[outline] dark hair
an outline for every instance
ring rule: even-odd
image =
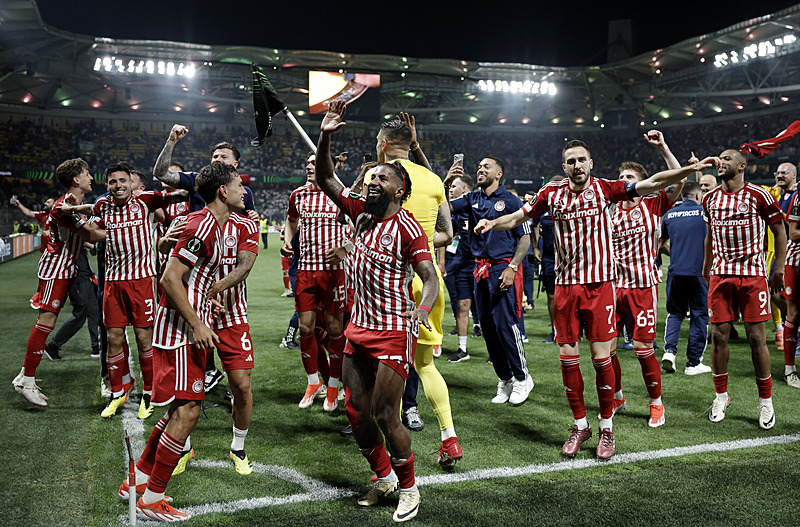
[[[399,143],[403,145],[410,146],[412,137],[412,132],[410,126],[406,123],[398,119],[382,122],[380,129],[386,139],[392,142]]]
[[[170,161],[170,166],[177,166],[180,170],[181,172],[185,172],[185,170],[183,166],[180,163],[172,161],[171,163]]]
[[[494,161],[500,168],[500,169],[505,175],[505,170],[503,161],[498,158],[490,156],[485,156],[484,159],[490,159]]]
[[[399,161],[396,161],[392,163],[383,163],[382,165],[388,166],[394,170],[396,176],[403,180],[404,188],[404,194],[400,202],[401,206],[405,202],[410,195],[412,190],[412,185],[409,173],[407,171],[402,165]]]
[[[89,167],[87,162],[80,158],[74,158],[62,162],[57,168],[55,174],[56,178],[62,186],[68,189],[72,186],[73,178],[79,176],[84,169],[88,171]]]
[[[621,164],[618,170],[620,174],[626,170],[632,170],[636,172],[640,177],[642,181],[648,178],[648,174],[645,168],[641,164],[634,162],[626,161]]]
[[[688,199],[695,194],[701,191],[701,187],[699,183],[691,181],[686,181],[680,195],[685,199]]]
[[[126,161],[121,161],[110,164],[107,168],[105,172],[106,176],[110,176],[112,173],[120,171],[125,172],[130,176],[136,170],[132,164]]]
[[[474,190],[475,186],[475,183],[472,177],[466,174],[464,174],[457,179],[459,179],[468,187],[470,191]]]
[[[237,174],[236,168],[231,165],[220,163],[216,163],[206,166],[201,169],[196,178],[195,185],[195,191],[208,203],[215,200],[218,190],[221,186],[229,184]]]
[[[571,140],[565,144],[562,150],[562,160],[567,149],[581,147],[585,149],[591,159],[591,153],[587,145],[583,141],[577,140]]]
[[[233,153],[236,161],[240,160],[240,153],[238,149],[232,144],[228,142],[220,142],[213,146],[212,151],[212,155],[216,150],[223,149],[230,149]]]

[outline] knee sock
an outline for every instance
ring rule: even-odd
[[[614,390],[615,393],[621,393],[622,389],[621,382],[621,368],[615,349],[610,354],[611,362],[615,377],[615,381]]]
[[[392,458],[391,461],[391,465],[399,480],[399,485],[400,489],[410,489],[415,486],[414,461],[413,451],[409,457],[404,460]]]
[[[143,388],[144,393],[152,393],[153,369],[153,354],[154,350],[151,346],[149,349],[139,352],[139,363],[142,376]]]
[[[661,397],[661,368],[655,356],[654,350],[651,346],[650,348],[635,348],[636,356],[640,363],[644,380],[650,399],[654,400]]]
[[[560,355],[560,360],[563,382],[568,402],[573,414],[574,419],[584,419],[586,415],[584,400],[584,384],[580,368],[580,357],[576,355],[574,356]]]
[[[164,415],[153,428],[149,437],[146,445],[139,459],[136,464],[136,468],[143,473],[149,475],[152,471],[156,453],[159,441],[169,421],[167,415]]]
[[[784,365],[795,365],[795,352],[797,345],[798,328],[795,326],[793,322],[787,319],[784,325]]]
[[[126,363],[124,351],[112,356],[108,356],[107,361],[109,373],[109,378],[113,397],[119,397],[124,393],[123,382],[123,364]]]
[[[308,375],[316,375],[318,372],[318,363],[317,358],[318,350],[316,338],[313,332],[308,333],[300,333],[299,342],[301,350],[301,357],[304,368]]]
[[[724,373],[718,374],[714,373],[713,376],[713,380],[715,387],[715,392],[719,395],[723,395],[723,393],[727,398],[728,373]]]
[[[42,359],[48,335],[52,332],[55,326],[47,326],[37,322],[31,330],[27,344],[24,362],[24,376],[31,377],[35,377],[35,372]]]
[[[756,377],[756,382],[760,399],[767,399],[771,398],[772,388],[772,375],[766,378],[760,378]]]
[[[163,432],[160,437],[155,457],[155,462],[147,486],[146,494],[142,499],[144,503],[152,503],[163,498],[166,487],[176,466],[182,455],[184,442],[174,439],[165,432]]]
[[[342,332],[337,335],[329,335],[329,353],[330,377],[336,379],[337,381],[341,378],[343,359],[343,352],[346,342],[346,340]]]
[[[601,359],[591,359],[596,373],[596,384],[600,409],[600,415],[602,419],[609,419],[613,416],[614,402],[614,392],[613,388],[614,382],[614,372],[611,363],[610,357]]]

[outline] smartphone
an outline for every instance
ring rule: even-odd
[[[16,195],[12,195],[11,200],[11,204],[16,206],[18,202],[18,196]]]
[[[371,162],[372,160],[372,155],[371,153],[368,153],[364,154],[364,161],[367,162]]]
[[[456,153],[454,156],[454,163],[456,163],[461,162],[462,166],[463,166],[464,154],[462,153]]]

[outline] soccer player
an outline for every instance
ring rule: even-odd
[[[27,342],[23,368],[12,382],[15,390],[33,404],[42,407],[47,406],[48,399],[35,383],[35,373],[44,353],[47,337],[54,328],[58,316],[77,273],[76,262],[84,242],[95,242],[105,238],[105,230],[91,228],[85,220],[76,214],[63,212],[57,208],[70,196],[70,200],[75,203],[82,202],[84,195],[92,191],[92,177],[88,170],[88,164],[79,157],[62,162],[57,168],[55,175],[59,183],[67,189],[67,193],[57,199],[47,221],[47,225],[50,232],[47,248],[42,254],[38,266],[38,274],[39,314]]]
[[[582,443],[591,437],[583,396],[583,380],[580,369],[579,348],[580,329],[583,324],[596,373],[598,398],[600,405],[600,437],[596,453],[598,458],[607,459],[615,454],[615,445],[612,419],[614,408],[614,374],[610,357],[611,345],[616,339],[614,287],[616,273],[611,247],[611,204],[657,192],[682,179],[695,171],[704,169],[719,161],[713,158],[679,169],[660,172],[640,182],[609,181],[590,177],[593,163],[587,144],[575,139],[566,143],[562,151],[562,166],[567,178],[544,186],[533,200],[514,213],[491,220],[481,220],[474,232],[482,233],[494,228],[509,229],[524,223],[528,217],[536,218],[549,209],[553,217],[556,248],[555,332],[559,350],[565,390],[575,423],[561,452],[570,458],[576,455]]]
[[[786,301],[786,319],[784,329],[784,361],[785,365],[784,380],[791,387],[800,388],[800,381],[798,377],[795,360],[795,351],[797,344],[798,326],[800,326],[800,276],[798,276],[798,267],[800,263],[800,201],[798,192],[794,192],[786,217],[788,225],[788,243],[785,267],[785,287],[782,294]]]
[[[653,344],[656,334],[659,278],[657,272],[655,262],[660,242],[661,218],[672,207],[683,186],[683,181],[677,183],[668,195],[663,188],[659,193],[645,197],[636,196],[630,201],[618,203],[612,214],[612,247],[617,276],[615,296],[618,330],[627,323],[632,329],[632,339],[635,353],[639,362],[650,401],[648,426],[654,428],[665,424],[665,414],[661,395],[662,387],[660,366],[655,356]],[[658,149],[670,169],[680,168],[680,164],[668,147],[661,132],[657,130],[650,130],[643,138]],[[628,183],[635,183],[647,179],[648,173],[640,163],[624,162],[619,168],[619,180]],[[621,369],[616,353],[616,345],[612,345],[610,352],[615,376],[615,412],[625,409],[626,404],[621,385]]]
[[[319,377],[318,346],[315,331],[318,307],[324,312],[328,336],[330,372],[326,397],[323,404],[323,410],[331,412],[337,409],[342,359],[345,342],[343,337],[344,325],[344,314],[348,309],[346,292],[344,263],[328,263],[326,256],[335,248],[343,246],[349,237],[349,227],[336,220],[340,209],[320,189],[316,182],[315,171],[316,155],[310,154],[306,160],[307,183],[291,193],[281,254],[289,256],[294,253],[290,242],[295,233],[299,232],[299,255],[297,275],[295,286],[295,303],[299,325],[299,340],[302,360],[308,379],[305,393],[298,406],[302,408],[309,408],[318,394],[322,394],[326,388]]]
[[[356,282],[352,318],[346,331],[347,343],[343,368],[343,376],[347,391],[347,412],[357,444],[378,478],[368,493],[357,501],[362,506],[372,506],[400,486],[399,505],[392,518],[397,522],[409,520],[418,514],[420,497],[415,481],[410,433],[400,423],[399,412],[403,388],[413,361],[419,325],[430,327],[428,316],[439,293],[440,286],[427,239],[421,225],[400,204],[412,194],[413,183],[403,163],[381,164],[374,170],[365,198],[351,193],[333,178],[333,165],[330,159],[331,134],[344,125],[345,104],[342,100],[332,102],[321,125],[316,172],[318,186],[355,222],[354,250],[350,256]],[[422,281],[421,300],[415,304],[410,285],[414,272]],[[387,453],[383,442],[388,443],[391,458]]]
[[[471,237],[471,251],[475,258],[476,298],[481,316],[481,326],[491,361],[498,378],[497,392],[492,402],[496,404],[510,403],[517,405],[526,401],[534,384],[529,373],[519,323],[522,312],[523,278],[520,266],[530,247],[530,223],[526,222],[513,230],[482,233]],[[476,180],[479,191],[466,194],[450,202],[454,214],[468,216],[470,227],[474,228],[483,219],[493,219],[514,213],[522,207],[522,202],[501,184],[504,173],[504,163],[495,157],[485,157],[479,162]],[[464,172],[459,161],[451,167],[445,182],[446,187]]]
[[[454,230],[458,233],[456,242],[447,247],[445,280],[454,310],[458,340],[458,350],[448,358],[448,362],[456,363],[470,358],[467,347],[470,311],[472,307],[475,290],[475,279],[473,274],[475,267],[475,260],[470,248],[471,242],[471,229],[469,225],[469,216],[467,211],[452,215]],[[473,191],[475,184],[473,178],[465,174],[453,180],[449,188],[449,197],[451,201]]]
[[[709,284],[709,310],[712,327],[712,365],[716,395],[708,418],[713,422],[721,422],[731,401],[727,390],[729,349],[728,342],[730,329],[734,320],[741,314],[751,350],[759,396],[759,426],[766,431],[776,425],[771,395],[772,389],[771,364],[765,336],[765,321],[773,318],[770,309],[770,292],[780,292],[784,285],[784,262],[787,244],[782,211],[769,191],[744,181],[744,173],[747,163],[744,155],[736,150],[730,149],[722,152],[717,172],[722,182],[720,186],[707,194],[703,201],[704,217],[709,225],[705,241],[705,257],[703,274]],[[768,285],[763,246],[767,224],[775,237],[775,252],[774,269]]]
[[[453,237],[450,211],[442,181],[438,176],[418,163],[423,160],[419,144],[415,142],[417,132],[405,114],[401,118],[383,122],[376,138],[377,160],[382,163],[397,161],[407,172],[416,190],[402,206],[421,224],[427,237],[430,253],[434,254],[437,247],[445,247],[451,242]],[[429,318],[432,330],[424,326],[420,330],[414,362],[414,367],[422,381],[425,394],[433,409],[439,423],[442,442],[437,460],[442,465],[448,465],[464,457],[455,432],[447,385],[434,363],[434,346],[440,346],[442,341],[442,328],[445,306],[445,300],[443,280],[439,278],[439,293]],[[412,282],[415,301],[420,302],[423,282],[416,275]],[[416,164],[408,159],[410,151],[414,153]],[[369,185],[371,174],[367,173],[365,183]],[[435,265],[436,271],[440,276],[439,266]]]
[[[220,338],[212,329],[212,308],[207,296],[216,280],[225,242],[224,226],[233,212],[244,209],[244,186],[234,167],[220,163],[215,163],[202,168],[196,179],[196,190],[206,204],[204,208],[187,216],[186,225],[161,279],[164,294],[159,301],[154,330],[154,381],[152,402],[158,406],[169,405],[169,409],[152,430],[145,448],[136,465],[135,492],[141,495],[136,508],[138,518],[168,521],[188,519],[189,515],[174,508],[165,499],[165,489],[182,453],[185,441],[196,424],[205,395],[204,384],[206,357],[210,349],[220,342]],[[126,499],[130,490],[126,480],[120,487],[119,495]]]
[[[55,202],[54,198],[48,198],[43,205],[43,210],[39,211],[33,211],[22,204],[19,200],[14,197],[12,197],[9,204],[16,206],[24,215],[34,219],[39,223],[39,227],[42,233],[40,243],[40,252],[44,252],[50,234],[47,225],[47,220]]]
[[[666,321],[664,352],[662,359],[662,369],[667,373],[674,373],[681,325],[688,311],[690,321],[689,336],[686,351],[686,364],[684,372],[687,376],[711,372],[711,368],[702,362],[708,334],[708,287],[702,276],[702,270],[704,255],[704,243],[706,226],[702,212],[702,190],[698,183],[690,181],[685,183],[682,192],[683,201],[665,214],[662,224],[662,251],[671,257],[666,286],[666,308],[668,313]]]

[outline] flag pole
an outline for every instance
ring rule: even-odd
[[[317,152],[317,146],[311,139],[302,127],[288,107],[284,107],[282,111],[287,117],[291,123],[300,135],[308,147],[313,151],[316,156]],[[337,182],[346,187],[334,172],[333,175]]]

